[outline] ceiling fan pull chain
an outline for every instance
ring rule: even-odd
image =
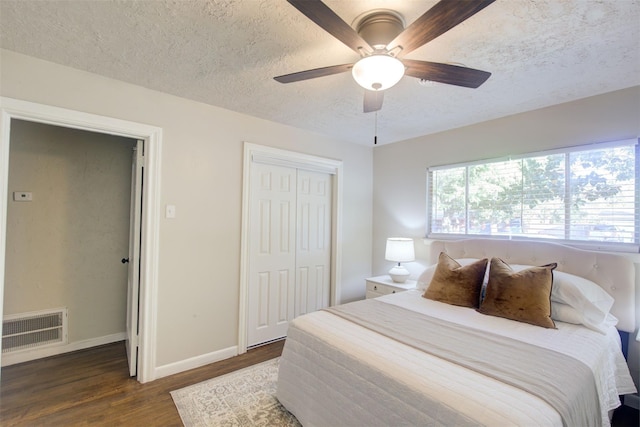
[[[377,119],[378,113],[376,110],[375,114],[374,127],[374,145],[377,145]]]

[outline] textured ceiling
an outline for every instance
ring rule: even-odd
[[[0,46],[6,49],[250,115],[326,134],[341,140],[369,145],[373,143],[375,113],[362,113],[363,91],[347,73],[284,85],[273,81],[274,76],[324,66],[354,62],[359,57],[283,0],[105,1],[64,1],[0,0]],[[460,64],[494,73],[478,90],[439,84],[424,86],[409,76],[386,92],[383,108],[378,114],[378,144],[390,143],[640,84],[640,0],[500,0],[428,44],[410,53],[407,58]],[[381,0],[325,0],[326,4],[350,25],[361,13],[378,8],[395,9],[409,24],[437,2],[433,1]]]

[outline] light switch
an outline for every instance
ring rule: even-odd
[[[165,217],[168,218],[175,218],[176,216],[176,206],[174,205],[166,205]]]
[[[32,193],[30,192],[13,192],[13,200],[16,201],[29,202],[33,200],[32,197]]]

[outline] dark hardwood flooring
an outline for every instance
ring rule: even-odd
[[[169,392],[258,363],[280,356],[285,341],[280,341],[251,350],[245,354],[178,374],[158,379],[144,385],[129,377],[124,342],[116,343],[2,368],[0,387],[0,426],[17,426],[183,426]]]
[[[181,421],[169,392],[196,383],[280,356],[285,342],[281,341],[251,350],[246,354],[143,384],[129,377],[124,344],[116,343],[2,368],[0,387],[0,423],[3,427],[18,426],[182,426]],[[613,427],[639,427],[638,410],[623,406],[617,410],[613,420]]]

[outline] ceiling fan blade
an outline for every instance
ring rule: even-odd
[[[286,0],[307,17],[333,36],[356,52],[360,53],[359,49],[362,48],[369,52],[373,51],[372,47],[350,26],[320,0]]]
[[[389,51],[401,45],[402,49],[397,56],[401,57],[418,48],[441,35],[480,11],[494,2],[496,0],[476,0],[472,1],[468,0],[464,1],[456,0],[442,0],[434,6],[416,20],[386,46]]]
[[[483,84],[492,74],[488,72],[474,69],[455,65],[415,60],[404,59],[402,61],[406,68],[405,75],[431,81],[471,88],[476,88]]]
[[[340,73],[348,71],[353,67],[353,64],[343,64],[341,65],[337,65],[308,70],[274,77],[275,80],[281,83],[288,83],[301,81],[321,77]]]
[[[375,91],[365,90],[364,101],[364,113],[379,111],[382,107],[384,96],[384,91]]]

